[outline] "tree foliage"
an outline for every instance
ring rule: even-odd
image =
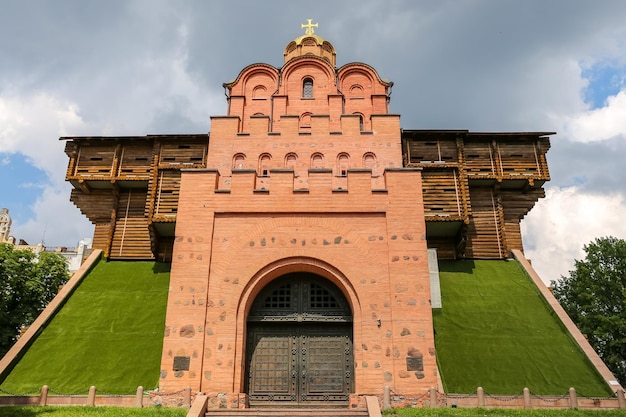
[[[562,277],[556,282],[552,282],[555,296],[602,359],[622,384],[626,384],[626,241],[612,236],[597,239],[584,247],[586,254],[585,260],[575,260],[575,268],[568,277]]]
[[[30,325],[57,293],[60,286],[64,285],[70,277],[65,259],[58,254],[43,252],[37,255],[28,250],[15,250],[11,244],[0,244],[0,357],[4,355],[16,340],[20,330],[24,326]]]

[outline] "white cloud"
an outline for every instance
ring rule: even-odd
[[[33,209],[35,216],[24,224],[13,224],[11,234],[17,238],[25,239],[29,244],[35,244],[43,241],[45,245],[50,247],[61,246],[75,246],[81,238],[93,236],[93,226],[69,200],[71,185],[63,183],[57,186],[48,186],[34,204]]]
[[[626,88],[614,96],[607,97],[606,103],[603,107],[570,115],[564,116],[561,121],[563,133],[573,140],[580,142],[589,142],[605,140],[622,135],[626,137]]]
[[[563,188],[548,188],[544,199],[540,200],[522,222],[522,228],[526,257],[533,261],[533,265],[546,284],[568,274],[573,268],[575,259],[584,259],[583,246],[600,237],[611,236],[626,238],[626,224],[622,221],[626,213],[626,201],[621,194],[597,195],[580,192],[577,186]]]
[[[23,239],[31,243],[36,243],[49,237],[54,245],[72,245],[74,240],[89,236],[93,233],[91,225],[69,201],[70,186],[64,182],[65,169],[67,165],[67,157],[63,151],[64,143],[57,139],[61,136],[90,129],[83,121],[75,104],[55,97],[47,93],[41,92],[33,95],[9,96],[0,97],[0,151],[6,153],[19,153],[25,156],[32,165],[44,171],[48,177],[46,183],[41,184],[27,183],[27,186],[41,189],[41,193],[32,208],[35,216],[24,224],[14,222],[10,233],[19,239]]]
[[[24,223],[14,221],[11,234],[31,242],[38,242],[44,237],[47,244],[72,246],[76,241],[93,233],[92,226],[69,200],[71,187],[64,180],[68,159],[64,152],[65,142],[59,140],[59,136],[102,135],[143,135],[151,133],[206,133],[209,129],[210,115],[223,113],[225,107],[222,89],[206,90],[187,69],[187,28],[181,24],[176,31],[177,37],[165,48],[164,44],[119,59],[113,58],[98,61],[99,69],[89,65],[68,67],[67,78],[29,91],[26,75],[15,77],[3,84],[0,76],[0,154],[6,154],[1,163],[8,163],[11,154],[22,153],[30,164],[44,171],[48,179],[42,184],[32,184],[42,190],[32,208],[33,217]]]
[[[605,176],[620,184],[620,149],[608,138],[626,134],[626,91],[612,97],[602,109],[590,110],[582,98],[586,83],[581,68],[606,60],[620,64],[626,63],[623,18],[626,3],[619,0],[599,4],[533,1],[502,3],[479,0],[460,5],[455,1],[415,2],[410,0],[387,2],[366,1],[340,2],[322,1],[316,16],[302,16],[302,8],[292,2],[259,5],[247,1],[178,3],[137,0],[117,5],[82,7],[41,4],[36,10],[18,1],[0,14],[0,33],[15,42],[0,43],[0,152],[21,153],[50,176],[51,184],[38,200],[36,216],[28,225],[28,233],[40,237],[50,211],[78,213],[69,202],[69,187],[62,183],[67,161],[59,135],[144,135],[150,133],[200,133],[208,131],[210,115],[224,115],[227,104],[220,84],[235,77],[242,68],[256,60],[281,65],[283,45],[301,33],[300,24],[310,17],[320,24],[318,33],[336,46],[339,65],[353,60],[366,62],[396,83],[391,101],[392,111],[402,114],[402,124],[406,129],[535,130],[559,132],[549,156],[555,186],[569,185],[582,178],[585,186],[599,193],[614,186]],[[527,216],[571,217],[566,205],[560,214],[548,197]],[[526,234],[528,250],[547,235],[540,227]],[[45,239],[55,243],[84,236],[54,235],[50,224]],[[571,141],[604,143],[596,148],[568,146]],[[549,192],[563,198],[568,188]],[[577,247],[597,236],[592,232]],[[573,258],[572,253],[563,253],[563,260]],[[594,159],[580,157],[588,151]],[[20,24],[27,17],[31,25]],[[578,233],[565,230],[555,234]],[[250,13],[240,15],[243,7]],[[236,17],[240,24],[230,24]]]
[[[83,131],[86,127],[79,114],[78,107],[74,104],[54,97],[46,93],[38,93],[30,96],[0,96],[0,152],[11,153],[20,153],[26,156],[33,165],[45,171],[52,181],[56,184],[63,182],[64,168],[67,163],[67,158],[63,151],[64,144],[57,139],[71,132]]]

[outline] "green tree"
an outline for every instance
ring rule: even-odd
[[[4,355],[16,340],[21,328],[30,325],[57,293],[60,286],[64,285],[69,278],[67,263],[60,255],[44,252],[37,255],[27,250],[15,250],[13,246],[8,244],[0,244],[0,357]]]
[[[602,237],[584,246],[585,260],[575,260],[575,268],[568,277],[563,277],[552,284],[557,299],[609,368],[622,384],[626,383],[626,241],[613,237]]]

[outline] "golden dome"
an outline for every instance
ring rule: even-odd
[[[314,32],[314,28],[318,28],[318,23],[312,23],[312,19],[307,19],[307,23],[301,25],[301,28],[305,29],[305,33],[289,43],[284,50],[284,61],[285,63],[294,58],[305,55],[312,55],[320,57],[328,62],[334,67],[336,64],[336,54],[334,48],[331,43],[325,40]]]

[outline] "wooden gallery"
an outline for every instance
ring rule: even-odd
[[[71,199],[95,226],[93,244],[111,260],[152,259],[172,263],[159,389],[170,393],[188,386],[197,392],[221,392],[254,404],[345,404],[363,394],[381,396],[385,386],[402,395],[420,394],[440,385],[434,345],[432,309],[441,307],[435,263],[437,259],[503,259],[522,247],[520,221],[544,193],[542,186],[550,178],[545,155],[549,148],[549,132],[482,133],[463,130],[402,130],[399,115],[389,113],[391,85],[366,63],[350,63],[337,68],[334,46],[314,33],[310,21],[305,33],[285,47],[283,67],[255,63],[243,69],[234,81],[227,83],[227,115],[211,117],[211,134],[157,135],[130,137],[64,137],[69,163],[66,179],[73,185]]]

